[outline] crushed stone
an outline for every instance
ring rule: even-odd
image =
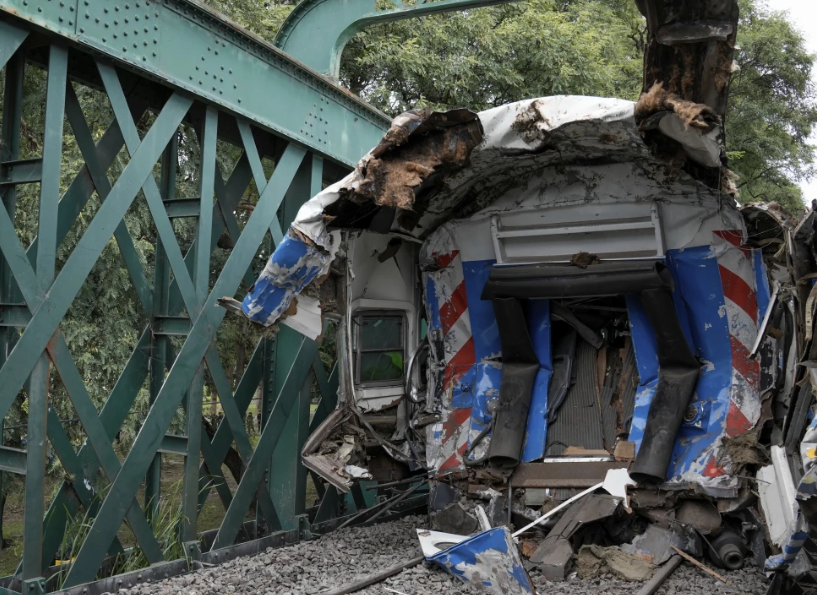
[[[281,548],[267,550],[261,554],[236,559],[222,565],[204,568],[184,575],[119,591],[119,595],[215,595],[230,594],[263,595],[316,595],[368,576],[421,554],[415,529],[429,526],[426,518],[414,516],[365,528],[348,528],[325,535],[319,539]],[[767,583],[762,573],[753,567],[723,574],[731,581],[731,585],[724,584],[684,563],[659,590],[658,595],[765,595]],[[423,563],[382,582],[357,592],[363,595],[389,595],[397,592],[405,595],[474,594],[482,592],[461,582],[438,567]],[[632,595],[638,584],[620,579],[606,572],[591,580],[580,580],[575,572],[564,582],[550,583],[534,568],[529,574],[539,593],[551,595]]]

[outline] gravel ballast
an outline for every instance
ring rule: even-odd
[[[240,558],[219,566],[209,567],[181,576],[120,591],[121,595],[221,595],[227,593],[262,595],[314,595],[366,577],[421,554],[415,529],[427,527],[426,517],[409,517],[404,519],[364,528],[349,528],[334,532],[316,540],[278,549],[270,549],[256,556]],[[766,590],[766,579],[755,567],[748,567],[741,571],[725,573],[731,584],[727,585],[705,575],[699,570],[684,564],[669,579],[657,593],[664,595],[763,595]],[[396,592],[406,595],[468,594],[479,592],[438,568],[427,564],[420,564],[378,584],[358,592],[364,595],[385,595]],[[587,582],[574,577],[562,583],[548,582],[534,569],[529,573],[538,591],[550,595],[580,595],[587,593],[602,595],[634,595],[642,584],[619,580],[609,574]]]

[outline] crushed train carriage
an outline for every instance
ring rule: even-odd
[[[265,325],[286,324],[315,339],[335,320],[342,368],[339,405],[307,442],[302,457],[305,465],[345,493],[359,479],[391,481],[426,473],[430,479],[430,509],[465,534],[478,529],[470,515],[454,509],[463,495],[486,501],[490,526],[525,523],[603,479],[608,470],[626,468],[638,485],[632,492],[632,515],[603,496],[568,510],[545,538],[523,546],[524,556],[554,580],[566,577],[576,541],[570,538],[586,524],[615,517],[605,528],[624,549],[663,562],[670,544],[710,558],[719,566],[736,569],[750,556],[769,571],[777,588],[809,585],[812,566],[808,552],[817,441],[813,393],[817,378],[812,328],[817,295],[813,213],[798,223],[775,205],[738,206],[733,178],[721,159],[722,129],[717,113],[665,92],[659,82],[638,101],[566,96],[528,100],[478,113],[415,111],[397,117],[383,140],[347,176],[306,203],[242,306],[245,315]]]

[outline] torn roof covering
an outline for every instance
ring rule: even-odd
[[[284,242],[277,247],[265,269],[243,303],[243,311],[252,319],[268,326],[276,322],[288,310],[294,297],[327,272],[337,246],[331,239],[329,228],[361,229],[425,238],[447,220],[473,215],[534,176],[541,177],[544,167],[576,164],[597,165],[632,162],[670,195],[684,194],[694,198],[698,193],[711,194],[705,185],[678,171],[667,171],[667,166],[652,156],[635,122],[636,104],[625,100],[575,96],[558,96],[517,102],[475,114],[463,108],[443,113],[426,110],[408,112],[396,117],[381,143],[360,160],[353,173],[319,193],[301,207]],[[712,132],[713,119],[706,126],[669,125],[670,136],[686,148],[690,159],[718,154],[720,149]],[[640,116],[650,109],[660,110],[652,122],[657,125],[662,117],[674,116],[673,106],[690,106],[674,97],[662,93],[647,106],[640,105]]]

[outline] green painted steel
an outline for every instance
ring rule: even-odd
[[[0,67],[5,67],[0,160],[0,425],[15,402],[24,402],[28,413],[26,450],[0,442],[0,487],[5,472],[25,475],[24,552],[8,592],[40,593],[73,519],[86,514],[89,531],[64,575],[65,588],[89,582],[112,565],[111,557],[129,553],[119,531],[126,525],[149,565],[163,564],[167,554],[156,533],[162,494],[163,456],[183,457],[181,505],[185,517],[177,532],[188,556],[199,555],[199,516],[209,498],[217,498],[226,511],[210,548],[225,548],[244,538],[261,538],[282,530],[300,529],[301,538],[308,538],[310,522],[331,520],[345,506],[361,508],[374,503],[359,488],[346,498],[312,474],[320,505],[311,510],[306,500],[307,472],[299,457],[307,436],[338,405],[338,365],[327,375],[316,343],[286,327],[260,340],[234,386],[219,356],[218,332],[226,313],[215,301],[255,282],[252,265],[262,245],[272,251],[305,201],[338,178],[381,138],[389,119],[291,56],[247,34],[209,10],[186,0],[0,0]],[[113,239],[145,320],[129,360],[98,411],[61,327],[78,293]],[[26,68],[47,69],[41,155],[20,154]],[[193,132],[199,145],[198,197],[177,196],[180,125]],[[26,184],[39,184],[38,236],[27,247],[18,239],[17,189]],[[144,199],[157,239],[152,263],[145,265],[123,216]],[[91,87],[106,97],[114,118],[99,137],[83,111],[81,87]],[[433,5],[404,7],[383,18],[392,20],[489,2],[443,0]],[[123,461],[114,445],[127,416],[140,414],[141,428]],[[65,185],[63,155],[66,129],[85,163]],[[46,491],[46,458],[53,452],[66,474],[54,497]],[[215,392],[223,417],[212,430],[201,415],[205,387]],[[258,394],[262,429],[255,445],[245,420]],[[81,218],[85,230],[59,269],[64,241]],[[238,455],[243,472],[235,488],[225,477],[225,463]],[[286,25],[289,42],[297,45],[301,27],[312,27],[308,15]],[[236,215],[255,183],[259,197],[248,217]],[[59,417],[57,405],[71,406],[78,429],[70,429]],[[194,234],[191,244],[182,246],[173,227],[181,222]],[[214,250],[232,246],[222,270],[214,270]],[[310,417],[313,382],[321,394],[316,413]],[[232,170],[222,171],[224,143],[230,147]],[[177,436],[168,432],[181,407],[184,417]],[[53,402],[56,384],[67,394],[67,404]],[[152,124],[146,132],[136,128],[149,112]],[[149,410],[136,411],[144,389]],[[244,523],[254,506],[256,523]]]
[[[342,53],[348,42],[357,34],[367,27],[378,24],[442,13],[502,4],[519,0],[440,0],[433,2],[418,0],[413,4],[404,4],[399,0],[390,0],[394,9],[376,11],[376,0],[346,0],[339,2],[332,0],[304,0],[296,6],[281,28],[274,42],[276,46],[316,71],[338,78]]]
[[[1,0],[0,8],[40,27],[101,53],[150,77],[154,77],[233,113],[249,118],[256,124],[342,163],[351,166],[377,142],[390,121],[383,114],[278,49],[247,33],[201,5],[183,0],[108,0],[104,2],[80,0]]]
[[[314,356],[317,351],[317,344],[303,336],[299,335],[292,338],[292,342],[301,343],[294,353],[293,363],[289,368],[275,399],[271,414],[264,428],[252,457],[249,461],[245,473],[227,512],[214,542],[213,549],[223,548],[233,543],[255,492],[262,479],[270,458],[273,453],[291,413],[301,394],[300,390],[308,376]],[[284,326],[279,333],[279,339],[298,334]]]
[[[275,479],[269,482],[268,490],[272,497],[283,530],[291,530],[299,528],[297,516],[304,513],[306,505],[306,469],[300,461],[300,453],[307,436],[311,395],[311,377],[306,379],[301,387],[273,452],[268,474]],[[312,196],[311,191],[317,176],[314,169],[322,167],[322,163],[309,161],[302,164],[288,192],[280,213],[282,228],[288,228],[301,206]],[[272,395],[279,394],[287,377],[286,373],[295,363],[295,356],[298,352],[301,337],[296,333],[284,332],[276,336],[278,355],[271,370],[273,374]],[[275,402],[269,402],[270,407],[267,417],[271,417]],[[277,236],[274,230],[271,237]]]
[[[142,476],[146,471],[168,427],[185,391],[190,385],[225,312],[216,306],[216,299],[221,296],[234,294],[280,204],[281,200],[305,154],[304,150],[291,144],[281,158],[271,179],[262,192],[260,199],[228,259],[177,357],[178,363],[172,367],[123,465],[90,529],[95,540],[85,540],[66,578],[66,586],[71,586],[92,580],[126,512],[122,500],[136,493]],[[139,149],[123,173],[122,178],[140,154]],[[245,146],[247,152],[256,152],[255,146]],[[158,118],[148,135],[160,124]],[[168,103],[175,99],[175,94]]]

